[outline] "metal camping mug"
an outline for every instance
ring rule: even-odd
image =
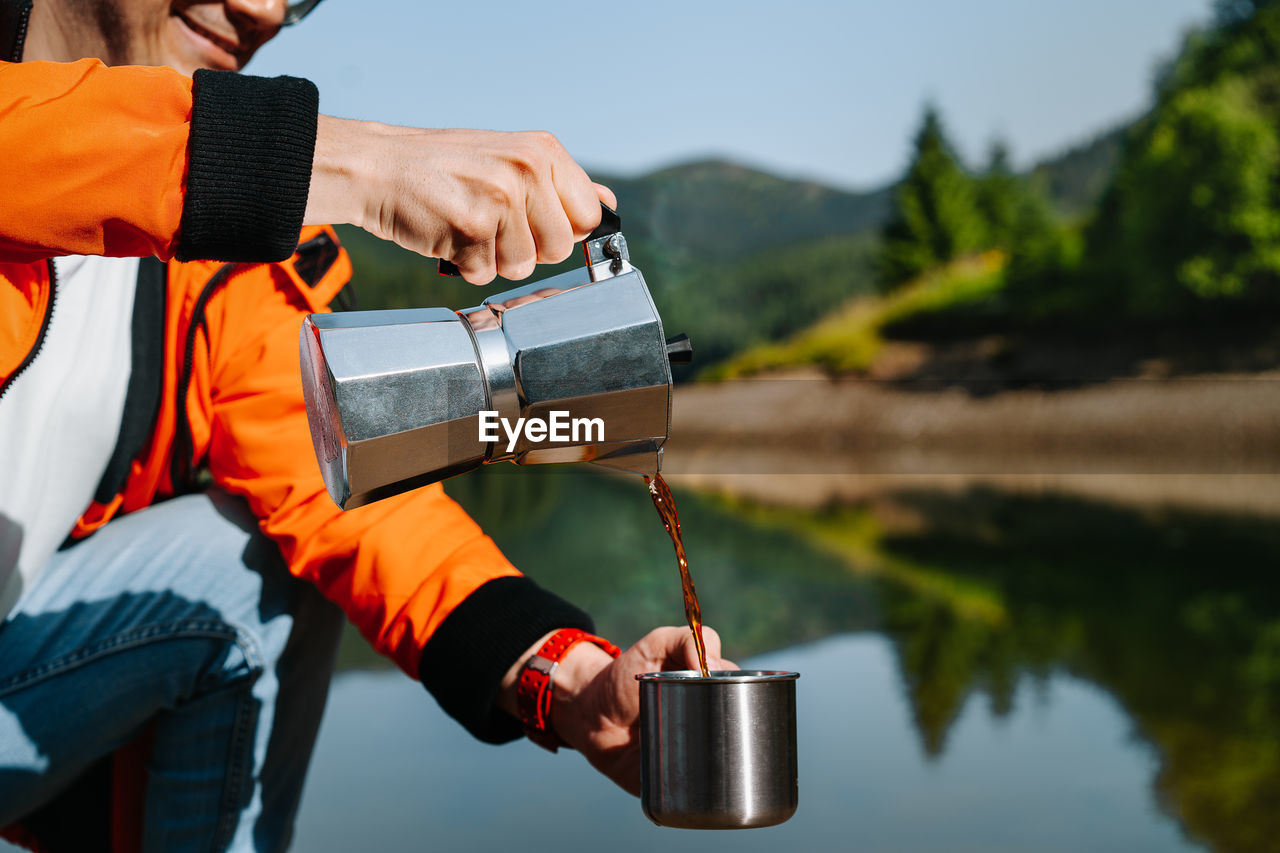
[[[660,826],[701,829],[733,829],[777,825],[792,817],[798,802],[795,691],[798,672],[743,670],[712,672],[708,678],[693,670],[637,674],[640,691],[640,725],[642,760],[642,805],[647,817]]]

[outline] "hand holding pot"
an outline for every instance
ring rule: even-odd
[[[594,184],[553,135],[543,132],[511,133],[462,129],[424,130],[333,118],[319,116],[315,159],[305,220],[307,224],[350,223],[421,254],[454,262],[467,282],[485,285],[497,275],[514,280],[529,277],[537,263],[556,263],[568,257],[574,245],[600,224],[601,202],[616,208],[616,198],[608,188]]]

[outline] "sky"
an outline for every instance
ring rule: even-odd
[[[978,166],[995,136],[1008,141],[1020,166],[1057,153],[1140,113],[1149,103],[1156,64],[1173,56],[1187,28],[1209,20],[1212,0],[966,0],[788,0],[784,2],[693,0],[600,5],[572,0],[439,3],[434,0],[325,0],[310,17],[269,44],[247,69],[251,74],[297,74],[317,82],[326,114],[420,126],[552,131],[589,171],[634,175],[675,163],[712,156],[848,189],[872,189],[900,176],[924,103],[933,100],[962,156]]]

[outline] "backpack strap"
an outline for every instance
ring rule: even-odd
[[[107,505],[125,487],[130,471],[132,461],[140,455],[153,431],[160,403],[164,377],[165,327],[167,266],[154,256],[139,259],[132,323],[132,348],[131,369],[117,442],[95,494],[94,501]]]

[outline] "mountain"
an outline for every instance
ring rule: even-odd
[[[865,193],[845,192],[808,181],[791,180],[721,160],[705,160],[670,167],[638,178],[596,177],[616,192],[628,239],[651,239],[678,255],[715,259],[734,258],[786,245],[877,228],[888,214],[890,199],[888,187]]]

